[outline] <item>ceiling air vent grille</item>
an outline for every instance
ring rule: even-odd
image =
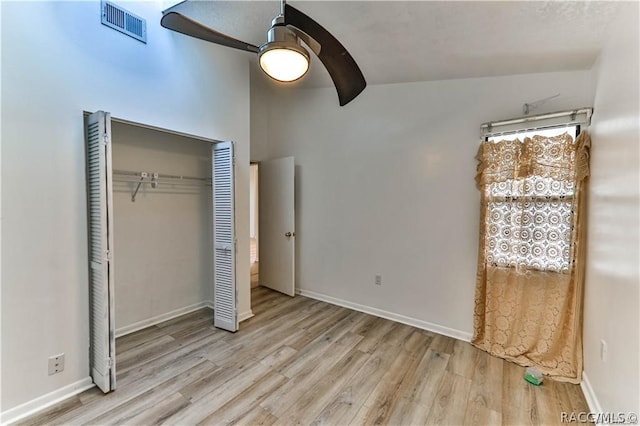
[[[130,36],[146,44],[146,20],[131,13],[119,6],[109,1],[102,0],[101,5],[101,20],[103,24]]]

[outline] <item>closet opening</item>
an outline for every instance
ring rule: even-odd
[[[213,140],[113,118],[106,112],[85,113],[87,170],[87,211],[88,217],[90,354],[91,376],[101,390],[108,392],[116,389],[116,340],[144,329],[144,333],[156,325],[163,326],[186,315],[197,320],[192,331],[206,332],[214,327],[234,332],[238,329],[236,281],[235,192],[235,164],[233,143]],[[179,338],[167,332],[164,344],[170,346]],[[125,355],[120,367],[125,370],[132,367]]]
[[[204,307],[213,299],[213,264],[211,178],[211,145],[199,140],[114,121],[112,126],[115,287],[115,316],[116,338],[152,324],[164,318]]]

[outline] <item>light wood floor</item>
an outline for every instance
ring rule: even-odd
[[[163,424],[182,425],[205,424],[390,424],[405,425],[560,424],[561,412],[589,412],[579,386],[549,381],[536,388],[523,380],[524,369],[491,356],[463,342],[404,325],[299,296],[292,299],[258,286],[252,293],[255,317],[241,324],[241,330],[234,335],[211,327],[211,310],[202,310],[117,339],[117,391],[104,395],[94,387],[20,423],[32,425],[41,424]]]

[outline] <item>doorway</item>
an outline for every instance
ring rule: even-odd
[[[258,163],[252,162],[250,165],[250,178],[249,182],[250,192],[250,201],[249,205],[250,213],[250,271],[251,275],[250,280],[252,289],[259,286],[259,167]]]

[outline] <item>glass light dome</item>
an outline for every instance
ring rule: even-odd
[[[265,73],[275,80],[283,82],[291,82],[300,78],[305,75],[309,68],[309,55],[304,49],[297,45],[281,44],[274,42],[271,46],[267,46],[260,54],[259,61],[261,67]]]

